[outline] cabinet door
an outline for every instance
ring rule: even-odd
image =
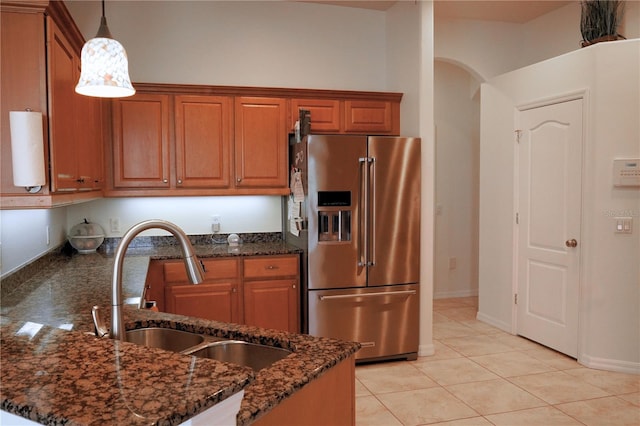
[[[286,121],[286,100],[281,98],[245,97],[237,97],[235,103],[235,171],[236,187],[241,188],[259,187],[264,188],[287,188],[287,158],[288,144],[287,137],[288,131]]]
[[[168,188],[170,184],[169,109],[169,95],[138,94],[131,97],[113,101],[113,174],[114,188]]]
[[[28,108],[43,113],[44,118],[47,114],[47,86],[45,70],[47,65],[45,48],[46,44],[44,19],[42,13],[24,13],[7,11],[3,9],[0,14],[0,112],[0,181],[1,193],[5,195],[16,194],[21,195],[26,194],[24,187],[18,187],[13,185],[13,168],[12,164],[9,111],[19,111]],[[45,168],[48,169],[47,150],[48,133],[46,126],[47,121],[43,118]],[[47,176],[47,188],[50,180]],[[5,207],[5,200],[0,200]],[[43,192],[47,191],[46,187]]]
[[[230,280],[225,282],[205,283],[194,285],[189,284],[185,285],[174,285],[165,287],[165,296],[166,312],[195,317],[226,322],[239,323],[237,280]]]
[[[102,117],[102,99],[75,94],[76,100],[78,107],[76,128],[77,134],[77,141],[76,145],[78,162],[78,185],[80,190],[97,190],[102,189],[104,183]]]
[[[244,322],[248,325],[294,332],[299,332],[298,297],[298,279],[284,279],[280,280],[244,281]]]
[[[48,21],[49,100],[49,116],[51,171],[51,188],[53,192],[75,191],[78,187],[78,160],[76,146],[76,138],[77,96],[75,90],[77,71],[77,57],[64,35],[50,17]]]
[[[341,117],[341,102],[338,100],[331,100],[297,99],[291,99],[291,119],[290,128],[293,129],[295,123],[299,118],[299,109],[309,110],[311,118],[311,132],[316,133],[338,133],[342,130],[340,121]]]
[[[175,96],[176,183],[178,188],[229,188],[231,176],[230,169],[233,159],[231,153],[233,100],[229,97],[207,96]]]
[[[347,100],[345,103],[345,132],[352,133],[396,134],[400,131],[394,129],[394,123],[399,123],[399,107],[389,101],[351,101]],[[398,108],[398,118],[394,119],[396,114],[395,109]]]

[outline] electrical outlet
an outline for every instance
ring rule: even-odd
[[[457,268],[457,258],[455,257],[450,257],[449,260],[449,269],[452,270]]]
[[[221,226],[221,216],[217,214],[215,214],[211,216],[212,222],[212,232],[217,233],[215,232],[220,232]]]
[[[109,221],[110,227],[110,231],[112,234],[115,233],[119,233],[120,231],[120,222],[119,218],[110,218]]]

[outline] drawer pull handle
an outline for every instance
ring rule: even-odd
[[[269,265],[264,268],[266,269],[271,270],[275,270],[280,268],[276,265]]]

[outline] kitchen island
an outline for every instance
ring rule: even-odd
[[[290,355],[257,372],[235,365],[93,336],[92,305],[98,305],[106,309],[111,303],[111,278],[113,263],[110,251],[69,257],[52,254],[3,283],[1,328],[2,332],[1,409],[46,424],[181,424],[243,389],[244,395],[236,420],[239,425],[280,423],[286,416],[294,423],[296,407],[304,414],[317,407],[322,411],[342,410],[343,423],[353,423],[354,413],[344,416],[344,412],[353,411],[354,388],[353,377],[354,366],[353,355],[360,346],[355,343],[137,309],[150,260],[179,258],[179,248],[174,246],[130,248],[123,269],[123,294],[127,305],[124,312],[125,328],[164,327],[285,348],[291,351]],[[244,244],[231,252],[224,244],[194,244],[198,258],[296,253],[282,242]],[[323,397],[348,400],[334,407],[323,407]],[[331,388],[331,392],[317,392],[322,386]],[[309,398],[319,398],[306,407]]]

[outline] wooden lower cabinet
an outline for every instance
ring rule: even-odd
[[[323,374],[295,393],[290,397],[284,400],[271,411],[256,420],[255,426],[285,426],[289,425],[294,426],[302,425],[309,426],[324,426],[328,425],[337,426],[355,425],[355,357],[351,356]]]
[[[241,322],[240,300],[239,263],[238,259],[228,259],[203,259],[202,264],[205,271],[205,279],[203,283],[197,284],[192,284],[188,282],[184,264],[181,260],[161,261],[162,270],[161,283],[157,283],[156,287],[163,286],[163,291],[158,290],[151,292],[148,287],[148,294],[163,298],[162,303],[156,299],[159,310],[165,312],[226,322],[237,323]],[[149,278],[156,268],[150,268],[147,281],[149,287],[153,288],[153,283],[149,283]],[[160,273],[156,271],[154,276],[158,277]]]
[[[247,281],[244,285],[244,324],[267,328],[285,330],[291,332],[299,332],[298,299],[298,279],[283,279],[279,280]]]
[[[201,259],[205,272],[205,282],[193,285],[188,282],[183,260],[152,260],[147,274],[145,300],[155,301],[159,311],[232,323],[244,324],[267,328],[296,332],[300,331],[299,297],[299,263],[300,259],[298,255],[283,255],[279,256],[252,256],[244,258],[231,258]]]
[[[280,329],[296,333],[300,331],[299,299],[300,295],[299,288],[299,255],[285,255],[283,256],[262,256],[248,257],[243,260],[244,306],[244,319],[246,324],[266,328]]]
[[[166,312],[225,322],[235,323],[239,322],[237,281],[230,281],[221,283],[204,283],[196,285],[187,284],[185,285],[173,285],[165,287],[165,294]]]

